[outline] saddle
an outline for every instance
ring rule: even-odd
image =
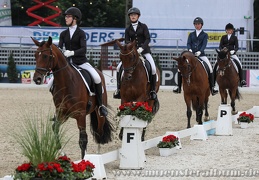
[[[74,64],[70,63],[73,68],[79,73],[82,79],[85,84],[86,88],[88,89],[89,93],[90,96],[94,96],[95,95],[94,82],[93,78],[92,77],[88,71]]]

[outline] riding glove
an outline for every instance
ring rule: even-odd
[[[189,49],[189,52],[192,52],[192,49]]]
[[[64,53],[65,56],[67,57],[74,56],[74,51],[66,50]]]
[[[199,51],[195,52],[195,56],[199,57],[201,53],[202,52]]]
[[[137,51],[140,55],[144,49],[141,47],[140,46],[137,50]]]
[[[233,50],[231,50],[230,53],[232,55],[236,52]]]

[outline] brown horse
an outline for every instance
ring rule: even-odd
[[[126,102],[148,102],[148,103],[152,108],[152,110],[153,114],[157,114],[156,113],[159,109],[159,103],[158,99],[154,100],[149,99],[150,88],[149,77],[147,76],[145,68],[143,64],[144,63],[140,58],[136,48],[136,42],[134,41],[130,43],[123,45],[118,41],[116,41],[116,43],[120,49],[120,59],[122,63],[122,67],[123,73],[121,80],[121,86],[120,90],[121,98],[121,104],[125,103]],[[157,75],[156,92],[158,92],[160,85],[160,73],[158,68],[156,68]],[[145,129],[144,127],[142,134],[142,140],[144,140],[145,133]]]
[[[33,41],[38,48],[35,53],[36,64],[35,73],[33,79],[37,85],[41,84],[43,80],[45,75],[51,72],[54,77],[53,88],[52,93],[54,102],[56,109],[56,118],[54,118],[53,130],[58,130],[60,124],[66,121],[69,117],[77,119],[77,124],[79,131],[79,145],[81,149],[81,157],[84,158],[85,153],[87,149],[87,145],[88,141],[86,130],[86,115],[90,114],[91,123],[91,133],[93,134],[95,141],[99,144],[103,144],[107,143],[111,141],[112,132],[113,128],[111,123],[108,121],[107,117],[103,117],[99,116],[98,109],[95,95],[91,96],[78,72],[70,65],[61,51],[56,45],[52,44],[52,39],[53,38],[49,37],[48,41],[39,42],[32,38]],[[107,105],[107,94],[105,84],[104,77],[101,72],[97,70],[101,78],[104,92],[103,93],[103,101],[104,105]]]
[[[190,119],[192,114],[191,106],[196,112],[196,120],[198,124],[202,124],[202,118],[204,108],[205,110],[205,116],[204,120],[207,121],[209,118],[208,107],[208,103],[210,92],[210,90],[208,78],[206,71],[201,63],[192,53],[188,51],[183,51],[179,57],[174,57],[172,58],[178,62],[178,68],[182,74],[183,82],[184,99],[187,107],[187,117],[188,119],[187,128],[191,127],[190,123]]]
[[[238,113],[238,112],[235,108],[235,101],[236,99],[240,100],[241,94],[240,94],[238,89],[239,77],[237,72],[234,66],[234,64],[230,57],[230,52],[226,49],[222,49],[221,51],[217,50],[215,51],[218,53],[217,60],[218,68],[217,73],[216,80],[219,86],[219,89],[221,97],[221,104],[227,104],[227,99],[228,93],[231,100],[232,114],[234,115]]]

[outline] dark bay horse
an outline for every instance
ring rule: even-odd
[[[191,127],[190,123],[190,119],[192,115],[192,112],[191,107],[192,105],[192,109],[196,111],[196,120],[198,124],[202,124],[202,118],[204,108],[205,110],[205,116],[204,120],[206,121],[209,119],[208,106],[208,102],[210,93],[210,89],[209,85],[208,76],[203,66],[196,57],[192,53],[188,51],[183,51],[179,57],[174,57],[172,58],[178,62],[178,68],[182,74],[183,82],[184,99],[187,107],[187,117],[188,119],[187,128]]]
[[[134,41],[130,43],[123,45],[118,41],[116,41],[116,43],[120,49],[120,59],[122,63],[122,67],[123,73],[121,80],[121,86],[120,90],[121,96],[121,104],[125,103],[126,102],[148,102],[148,103],[150,107],[151,105],[153,114],[157,114],[156,113],[159,109],[159,103],[158,99],[154,100],[149,99],[150,87],[149,78],[146,73],[145,67],[143,66],[143,62],[140,58],[136,48],[136,42]],[[156,92],[158,92],[160,85],[160,73],[158,68],[156,68],[157,75]],[[145,127],[143,130],[142,136],[142,140],[144,140],[145,132]]]
[[[228,93],[231,100],[232,114],[233,115],[237,114],[238,112],[235,107],[235,101],[236,99],[240,100],[241,96],[239,92],[238,86],[239,80],[238,72],[236,70],[234,66],[234,64],[230,57],[230,52],[226,49],[222,49],[221,51],[217,50],[215,51],[218,53],[217,60],[218,67],[217,72],[216,80],[219,86],[219,89],[221,97],[221,104],[227,104],[227,101]]]
[[[76,119],[79,132],[79,145],[81,149],[81,155],[83,159],[87,148],[88,139],[86,131],[86,115],[90,114],[90,119],[91,133],[93,134],[95,141],[99,144],[104,144],[109,142],[112,140],[111,135],[112,137],[113,126],[106,117],[99,116],[98,109],[95,95],[91,96],[78,72],[70,65],[61,51],[56,45],[52,44],[52,39],[50,36],[47,41],[38,42],[38,41],[32,38],[33,41],[38,48],[35,53],[36,64],[35,73],[33,79],[37,85],[41,84],[43,80],[45,75],[51,72],[54,76],[53,87],[52,93],[54,102],[56,109],[56,117],[53,126],[53,130],[57,130],[60,124],[66,121],[70,117]],[[101,78],[104,92],[103,93],[103,104],[107,106],[107,95],[104,78],[103,74],[98,70],[97,71]]]

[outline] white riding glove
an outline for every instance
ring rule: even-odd
[[[192,52],[192,49],[189,49],[189,52]]]
[[[199,57],[201,54],[200,50],[199,52],[198,50],[196,53],[195,51],[195,56]]]
[[[74,51],[66,50],[65,49],[64,55],[67,57],[74,56]]]
[[[233,50],[231,50],[230,53],[232,55],[236,52]]]
[[[141,47],[140,46],[137,50],[137,51],[140,55],[142,53],[144,49]]]

